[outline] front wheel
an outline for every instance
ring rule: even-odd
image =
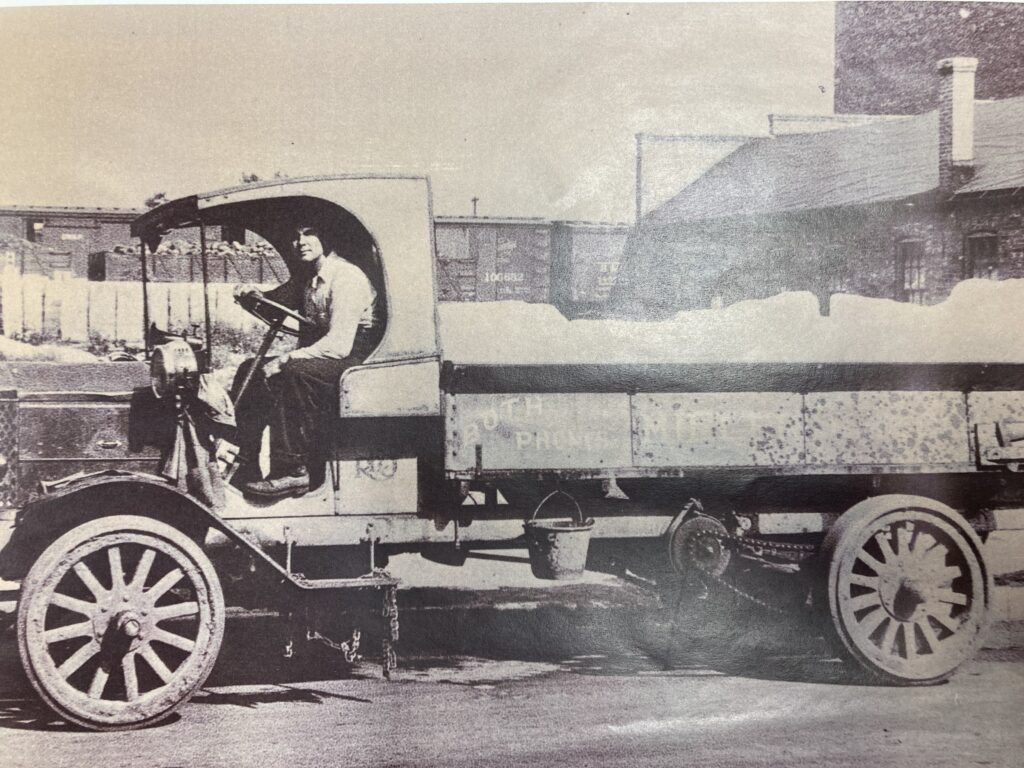
[[[85,523],[62,536],[45,550],[23,581],[18,611],[18,643],[23,666],[32,685],[51,708],[70,721],[89,728],[107,730],[139,728],[161,720],[185,703],[204,682],[215,663],[224,632],[225,614],[221,585],[210,561],[195,542],[169,525],[140,516],[112,516]]]
[[[981,555],[981,541],[963,518],[945,505],[922,497],[895,495],[872,498],[847,511],[825,537],[822,553],[828,570],[825,584],[831,629],[846,655],[875,675],[894,684],[927,684],[945,680],[977,652],[983,637],[993,585]]]

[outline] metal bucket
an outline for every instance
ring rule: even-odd
[[[588,554],[590,534],[595,521],[591,518],[584,520],[580,506],[573,497],[561,490],[556,490],[544,498],[538,505],[530,519],[524,523],[525,534],[532,574],[539,579],[562,580],[578,577],[584,572]],[[564,495],[573,502],[576,512],[576,519],[551,519],[537,520],[536,516],[543,506],[555,495]]]

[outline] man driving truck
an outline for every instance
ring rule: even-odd
[[[241,466],[236,481],[244,493],[266,498],[302,495],[310,490],[309,461],[324,428],[337,413],[338,385],[342,372],[363,360],[379,342],[382,330],[378,308],[378,295],[362,269],[336,253],[318,227],[301,223],[291,231],[290,280],[263,295],[304,315],[312,324],[300,326],[297,349],[267,360],[261,371],[257,369],[236,413]],[[270,473],[262,478],[258,459],[263,432],[270,426]],[[242,382],[255,361],[250,359],[239,368],[231,394],[236,401]],[[252,285],[237,285],[235,298],[261,292]]]

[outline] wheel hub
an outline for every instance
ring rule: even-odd
[[[670,544],[670,554],[672,563],[677,573],[684,574],[703,573],[718,577],[725,571],[730,561],[730,551],[721,542],[728,534],[723,524],[716,519],[700,514],[682,522],[671,535]]]
[[[145,607],[140,608],[128,593],[121,596],[115,594],[102,602],[92,616],[93,634],[96,641],[108,647],[116,647],[126,652],[133,649],[144,640],[151,626]]]
[[[891,580],[883,580],[879,591],[879,595],[883,608],[895,619],[902,622],[908,622],[919,618],[922,606],[927,602],[926,591],[920,583],[913,579],[904,577]]]
[[[144,635],[142,621],[133,611],[127,611],[118,615],[116,623],[117,630],[125,637],[131,639],[141,638]]]
[[[706,532],[701,532],[691,536],[687,539],[685,548],[689,559],[703,568],[708,568],[716,564],[721,554],[721,548],[719,542],[711,535]]]

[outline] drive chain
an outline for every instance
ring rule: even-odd
[[[735,552],[742,548],[750,550],[755,556],[771,555],[784,557],[783,553],[797,553],[809,556],[815,554],[820,546],[816,544],[803,544],[765,540],[727,534],[716,534],[709,531],[702,531],[696,535],[713,537],[724,547],[732,548]],[[770,612],[780,615],[788,615],[790,611],[767,601],[741,589],[734,584],[704,568],[699,563],[694,562],[702,580],[708,585],[710,583],[722,588],[729,592]]]
[[[819,548],[819,544],[804,544],[789,542],[779,542],[730,534],[718,535],[707,532],[707,535],[714,535],[722,544],[729,544],[753,550],[760,550],[759,554],[764,553],[775,555],[780,553],[793,552],[809,554],[815,554]]]

